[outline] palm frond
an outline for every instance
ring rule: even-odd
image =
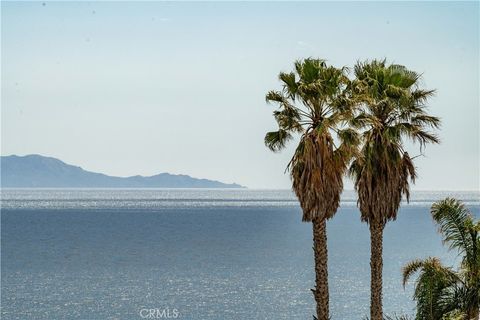
[[[462,203],[455,199],[451,198],[447,198],[433,204],[431,210],[432,217],[439,226],[439,231],[443,236],[443,241],[448,244],[451,249],[457,249],[461,253],[469,254],[472,248],[473,244],[472,240],[469,234],[469,229],[471,229],[473,225],[473,219],[471,214]]]
[[[277,131],[268,132],[265,137],[264,141],[266,146],[272,151],[277,152],[284,148],[287,142],[292,139],[292,138],[291,134],[286,131],[282,129],[280,129]]]
[[[291,72],[292,73],[286,73],[282,72],[279,74],[279,78],[283,83],[283,89],[289,98],[294,99],[298,89],[298,86],[296,81],[296,77],[295,73]]]
[[[272,102],[280,103],[284,103],[287,101],[282,92],[272,90],[267,93],[265,98],[267,103],[274,103]]]

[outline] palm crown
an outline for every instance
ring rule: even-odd
[[[351,126],[362,132],[363,144],[359,154],[353,162],[350,168],[350,173],[355,181],[355,187],[359,194],[359,204],[363,221],[377,220],[384,223],[395,218],[403,194],[409,199],[409,179],[414,181],[416,174],[412,159],[405,150],[403,140],[407,138],[420,143],[421,149],[428,143],[439,143],[436,135],[429,132],[427,128],[438,128],[440,123],[439,118],[426,114],[426,100],[434,94],[434,90],[423,90],[418,87],[420,75],[400,65],[387,65],[385,60],[374,60],[370,62],[358,63],[354,68],[356,79],[352,87],[357,100],[361,106],[360,110],[350,122]]]
[[[328,66],[324,60],[311,58],[295,62],[295,71],[288,73],[280,73],[279,78],[283,86],[282,91],[271,91],[267,93],[266,98],[267,102],[278,104],[279,109],[273,112],[279,127],[277,131],[268,132],[265,137],[265,144],[273,151],[278,151],[284,148],[287,142],[296,134],[300,135],[300,141],[288,166],[293,183],[293,188],[300,202],[304,213],[303,221],[312,221],[315,217],[330,218],[339,206],[340,194],[343,188],[342,177],[358,142],[357,134],[353,129],[343,127],[344,122],[352,115],[353,103],[349,92],[350,84],[345,68],[339,69],[332,66]],[[338,140],[335,144],[334,137]]]

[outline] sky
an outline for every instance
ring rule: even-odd
[[[235,2],[21,2],[1,1],[1,155],[38,154],[55,157],[88,170],[117,176],[148,175],[167,172],[242,184],[251,188],[290,188],[291,182],[285,168],[293,152],[295,140],[281,153],[271,153],[263,144],[265,132],[277,129],[272,114],[274,107],[265,103],[266,91],[280,88],[278,72],[292,70],[294,60],[309,57],[325,58],[333,65],[352,67],[358,60],[385,58],[423,74],[422,87],[438,90],[429,103],[429,112],[442,118],[441,144],[427,147],[423,155],[415,159],[419,174],[414,190],[480,190],[479,39],[479,2]],[[418,146],[408,144],[410,155],[419,155]]]

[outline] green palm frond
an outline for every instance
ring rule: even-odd
[[[279,80],[283,82],[283,89],[285,93],[286,93],[288,97],[294,100],[298,90],[298,84],[296,80],[296,76],[295,73],[291,72],[292,73],[287,73],[281,72],[279,75]]]
[[[265,98],[267,103],[285,103],[286,101],[285,97],[283,95],[280,91],[276,91],[272,90],[266,94],[266,98]]]
[[[413,101],[414,101],[420,104],[423,104],[427,102],[429,98],[433,97],[436,91],[434,90],[429,90],[419,89],[417,88],[411,92]]]
[[[470,231],[474,232],[473,223],[473,218],[471,214],[463,204],[457,200],[452,198],[446,198],[446,199],[433,204],[431,210],[432,217],[439,226],[439,231],[443,236],[443,241],[448,244],[451,249],[457,249],[462,254],[471,255],[476,241],[473,241]]]
[[[268,132],[265,137],[264,141],[266,146],[272,151],[277,152],[284,148],[287,142],[292,139],[292,135],[288,132],[282,129],[280,129],[277,131]]]
[[[286,131],[301,132],[304,130],[300,122],[301,120],[301,116],[299,112],[296,108],[291,108],[287,107],[282,110],[278,111],[274,111],[273,114],[280,128]]]
[[[412,123],[413,124],[417,126],[426,126],[437,129],[440,127],[440,119],[437,117],[431,116],[424,114],[419,114],[414,116],[410,119]]]

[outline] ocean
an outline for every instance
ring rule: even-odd
[[[311,319],[315,309],[314,300],[310,289],[314,287],[314,277],[311,223],[301,223],[301,210],[290,190],[206,189],[3,189],[1,195],[1,319],[80,319],[84,320],[169,318],[190,319]],[[447,251],[428,212],[432,202],[450,196],[463,200],[478,218],[480,210],[480,194],[476,192],[423,192],[413,192],[411,202],[402,204],[397,220],[386,225],[384,244],[384,309],[387,314],[413,314],[412,283],[404,289],[401,282],[401,267],[411,259],[438,256],[447,265],[455,266],[459,260],[456,253]],[[328,222],[330,305],[332,319],[360,320],[369,314],[369,227],[360,221],[354,192],[346,191],[336,216]]]

